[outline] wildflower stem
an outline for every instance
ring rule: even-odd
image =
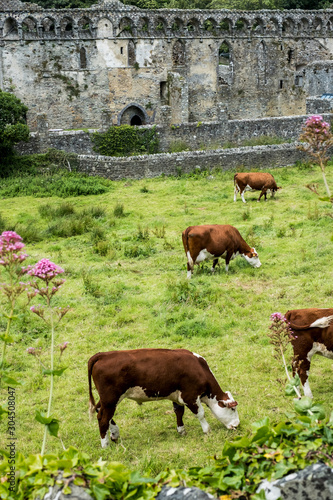
[[[54,366],[54,330],[53,311],[50,305],[50,299],[48,299],[48,306],[50,313],[51,335],[51,373],[50,390],[48,407],[47,414],[47,418],[50,417],[53,392],[53,388],[54,376],[53,372]],[[45,450],[47,434],[47,425],[45,425],[44,435],[41,453],[41,455],[43,455]]]
[[[291,380],[287,366],[284,355],[283,349],[280,343],[280,346],[279,346],[283,362],[287,377],[289,381]],[[298,398],[301,398],[301,395],[297,387],[295,386],[293,386],[295,392]]]
[[[9,315],[8,318],[6,330],[5,337],[8,337],[12,320],[13,318],[13,314],[15,305],[15,301],[12,301],[11,304],[11,310]],[[1,386],[1,382],[4,365],[5,361],[5,357],[7,342],[8,341],[4,340],[2,352],[2,355],[0,367],[3,369],[1,370],[0,371],[0,388]]]

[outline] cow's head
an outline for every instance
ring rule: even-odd
[[[229,429],[234,429],[238,426],[240,422],[238,413],[237,408],[238,403],[234,399],[230,392],[227,390],[228,399],[219,401],[217,406],[213,411],[218,420],[222,423]]]
[[[249,252],[246,252],[243,254],[242,255],[245,259],[251,266],[255,268],[259,268],[261,265],[261,263],[259,259],[258,254],[255,249],[256,248],[251,248]]]

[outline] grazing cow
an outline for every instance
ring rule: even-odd
[[[331,324],[333,317],[333,308],[321,309],[317,308],[289,310],[285,316],[289,324],[290,329],[294,332],[295,336],[292,342],[294,356],[293,357],[293,373],[298,373],[302,384],[305,396],[312,397],[312,393],[308,381],[311,359],[314,354],[318,354],[328,358],[333,359],[333,323]]]
[[[278,187],[272,175],[268,173],[257,172],[255,173],[239,173],[235,174],[234,179],[234,201],[236,201],[237,194],[239,191],[243,202],[246,203],[244,196],[244,192],[248,191],[261,190],[260,196],[257,201],[260,202],[260,199],[264,194],[266,202],[267,197],[266,194],[269,189],[273,198],[276,191],[282,187]]]
[[[113,418],[117,406],[125,397],[134,400],[139,404],[145,402],[165,399],[172,400],[177,419],[177,430],[182,436],[186,433],[182,418],[186,406],[196,415],[200,422],[204,433],[209,432],[210,428],[204,417],[203,402],[209,407],[216,418],[228,428],[233,429],[239,425],[239,419],[236,407],[237,403],[233,398],[230,392],[223,392],[203,357],[184,349],[135,349],[97,353],[88,360],[88,368],[90,413],[97,411],[102,448],[106,448],[109,442],[107,432],[109,428],[111,440],[116,442],[119,437],[119,429]],[[92,393],[91,378],[92,377],[101,400],[96,405]]]
[[[229,262],[237,256],[240,255],[253,267],[257,268],[261,266],[259,258],[255,248],[251,248],[242,237],[237,229],[230,225],[219,225],[211,225],[189,226],[182,234],[183,244],[187,258],[187,277],[191,278],[193,270],[195,264],[199,264],[207,259],[213,260],[212,272],[215,272],[215,267],[220,257],[224,258],[226,263],[226,272],[228,272]]]

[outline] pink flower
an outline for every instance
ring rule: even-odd
[[[270,316],[271,321],[277,322],[280,321],[287,322],[286,318],[285,317],[282,313],[276,312]]]
[[[34,267],[28,270],[28,274],[39,278],[47,282],[51,280],[56,276],[64,272],[64,270],[52,262],[48,259],[44,258],[37,263]]]
[[[25,247],[21,237],[13,231],[4,231],[0,236],[0,256],[1,254],[0,264],[6,266],[18,260],[22,262],[28,257],[25,253],[21,253],[20,250]]]
[[[61,353],[62,354],[65,349],[66,349],[68,344],[70,343],[66,341],[67,342],[63,342],[65,343],[59,345],[59,346]]]

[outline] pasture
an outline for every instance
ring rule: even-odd
[[[212,456],[219,455],[225,441],[250,433],[252,423],[266,416],[276,422],[292,409],[292,399],[283,396],[285,375],[282,363],[274,359],[272,347],[267,336],[271,313],[306,307],[332,307],[333,282],[332,277],[332,204],[320,201],[305,185],[315,183],[322,196],[326,196],[320,170],[315,168],[299,166],[270,170],[281,188],[273,199],[257,203],[258,192],[246,193],[247,204],[233,201],[233,172],[213,172],[180,177],[109,182],[110,190],[103,194],[62,199],[26,197],[0,199],[0,213],[6,229],[15,229],[25,240],[30,265],[45,257],[64,268],[66,281],[53,304],[72,307],[56,330],[56,345],[69,341],[61,362],[69,368],[62,376],[56,378],[52,412],[60,421],[60,435],[66,448],[71,445],[87,453],[94,459],[119,461],[130,467],[153,475],[166,468],[184,468],[208,464]],[[178,436],[171,402],[163,401],[141,405],[125,399],[118,407],[114,418],[120,429],[121,442],[101,450],[97,419],[88,420],[87,360],[94,354],[101,351],[144,347],[187,348],[204,356],[223,390],[230,390],[239,405],[240,427],[233,431],[226,430],[205,407],[205,414],[213,432],[205,436],[198,421],[187,408],[184,418],[187,436]],[[42,347],[44,363],[48,362],[50,335],[48,327],[27,309],[13,325],[16,342],[7,348],[7,361],[25,384],[16,390],[17,450],[25,454],[40,452],[43,428],[34,418],[36,410],[47,410],[49,378],[42,375],[36,359],[25,351],[30,347]],[[232,261],[226,275],[223,260],[213,276],[210,271],[211,261],[196,267],[191,281],[186,279],[186,259],[180,234],[188,225],[213,224],[234,224],[249,245],[255,246],[262,264],[259,269],[253,269],[240,257]],[[332,409],[332,360],[316,356],[312,361],[310,383],[315,400],[322,401],[328,414]],[[46,452],[61,450],[60,441],[49,435]],[[333,171],[330,165],[327,169],[328,184],[333,187]],[[70,231],[79,222],[85,228],[81,231]],[[2,317],[1,328],[6,324]]]

